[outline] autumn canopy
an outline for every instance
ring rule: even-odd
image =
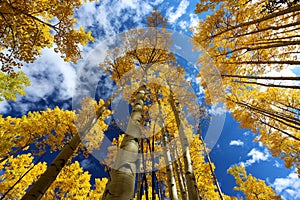
[[[274,76],[274,72],[279,72],[300,65],[299,54],[300,5],[298,1],[283,1],[259,0],[253,1],[235,0],[200,0],[195,8],[196,15],[207,15],[191,29],[193,35],[188,42],[192,42],[193,50],[198,51],[197,63],[193,63],[197,71],[196,77],[203,92],[201,97],[193,91],[193,87],[187,79],[188,69],[172,50],[174,42],[173,32],[168,29],[168,19],[156,8],[144,18],[147,27],[130,29],[119,34],[118,42],[113,41],[98,57],[104,58],[97,65],[97,70],[110,79],[116,89],[108,98],[100,96],[96,98],[84,97],[81,101],[81,109],[64,109],[59,105],[48,109],[28,112],[22,116],[0,115],[0,199],[71,199],[101,199],[105,200],[154,199],[188,200],[221,199],[242,199],[223,191],[215,171],[216,167],[210,158],[210,150],[204,140],[208,126],[213,117],[212,108],[216,105],[223,105],[227,112],[240,124],[240,128],[248,129],[255,137],[255,141],[266,147],[272,156],[282,160],[286,168],[295,169],[300,177],[300,76]],[[30,68],[40,56],[44,48],[51,48],[62,57],[64,61],[75,63],[80,60],[83,46],[92,44],[95,40],[91,31],[77,23],[76,12],[85,3],[80,0],[57,0],[51,1],[39,0],[0,1],[0,102],[18,101],[19,96],[26,96],[25,88],[30,86],[30,79],[22,69],[25,65]],[[235,165],[227,170],[234,177],[236,185],[233,189],[242,193],[242,198],[267,200],[281,198],[269,184],[247,172],[245,165]],[[94,159],[95,152],[104,155],[102,160],[97,160],[97,175],[84,169],[80,162],[84,159]],[[115,103],[115,99],[125,102],[122,107]]]

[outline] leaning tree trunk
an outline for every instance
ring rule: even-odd
[[[202,137],[200,132],[200,128],[198,128],[197,134],[198,134],[200,139],[203,146],[204,152],[206,157],[209,164],[210,170],[212,174],[214,182],[217,188],[218,193],[220,198],[220,200],[224,200],[224,198],[219,184],[215,173],[214,172],[211,160],[209,154],[208,150],[207,149],[204,141]]]
[[[113,168],[110,173],[110,177],[105,189],[102,200],[128,200],[134,198],[134,193],[135,177],[138,157],[139,143],[139,139],[141,135],[140,124],[142,117],[142,111],[144,102],[144,98],[146,91],[146,87],[142,86],[138,90],[129,121],[125,136],[122,142],[119,150],[117,156],[115,164]]]
[[[72,138],[69,143],[68,143],[63,147],[61,151],[52,162],[50,165],[37,181],[31,186],[29,190],[22,198],[22,200],[39,200],[44,195],[47,190],[55,180],[58,175],[67,162],[71,157],[81,142],[80,135],[82,136],[86,135],[93,126],[101,116],[110,103],[113,98],[112,96],[111,98],[106,101],[104,105],[103,105],[96,111],[96,115],[93,118],[89,119],[88,123],[84,126],[79,128],[79,132],[75,134]]]
[[[198,190],[195,178],[193,169],[192,164],[189,148],[188,141],[184,131],[183,124],[180,123],[180,120],[179,115],[176,108],[173,97],[174,94],[171,92],[169,97],[169,101],[172,109],[173,114],[174,112],[175,119],[178,129],[181,144],[182,148],[184,163],[185,170],[185,174],[187,185],[188,194],[189,200],[198,200],[200,199],[199,190]]]

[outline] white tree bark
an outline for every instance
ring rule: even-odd
[[[200,199],[199,190],[198,190],[195,178],[193,169],[192,164],[189,148],[187,137],[186,137],[184,129],[183,124],[180,123],[180,120],[178,112],[175,105],[173,97],[173,93],[171,92],[169,97],[169,101],[173,112],[175,117],[176,122],[178,129],[181,144],[183,153],[184,164],[185,170],[185,174],[187,186],[189,200],[198,200]]]
[[[144,98],[146,91],[145,85],[139,88],[139,89],[136,95],[135,101],[129,121],[126,132],[126,134],[123,140],[119,149],[114,167],[110,173],[110,178],[106,186],[103,196],[102,200],[128,200],[134,198],[134,190],[137,162],[138,158],[139,144],[139,139],[141,135],[140,124],[142,117],[142,110],[144,102]]]
[[[167,177],[170,199],[173,200],[178,200],[178,196],[177,192],[176,181],[173,168],[171,154],[169,146],[167,145],[168,143],[167,132],[166,132],[164,120],[162,116],[161,106],[159,101],[157,98],[157,101],[159,105],[159,116],[161,124],[160,124],[162,128],[162,136],[163,146],[164,157],[167,173]]]
[[[188,200],[187,191],[185,187],[185,185],[183,175],[179,165],[180,160],[178,159],[180,159],[177,155],[177,153],[175,149],[173,152],[173,155],[175,159],[174,166],[175,164],[175,171],[176,175],[178,178],[178,182],[180,190],[181,198],[183,200]],[[176,148],[175,146],[174,148]]]
[[[167,178],[168,183],[170,198],[172,200],[178,200],[177,189],[176,184],[176,180],[174,175],[174,171],[173,169],[171,155],[169,147],[167,145],[167,137],[166,135],[165,128],[163,128],[164,130],[163,130],[164,132],[162,137],[164,146],[163,149],[164,154],[165,162],[167,172],[168,180]]]

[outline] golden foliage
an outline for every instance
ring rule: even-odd
[[[0,102],[6,100],[11,100],[15,101],[16,99],[16,94],[24,96],[25,95],[24,88],[25,86],[29,86],[30,84],[30,82],[25,73],[21,71],[11,74],[3,73],[4,72],[0,71]]]
[[[1,35],[0,50],[5,50],[5,52],[1,51],[0,54],[1,70],[4,72],[13,72],[16,66],[20,67],[22,61],[29,63],[34,61],[37,56],[41,54],[41,49],[47,47],[56,46],[55,51],[60,52],[65,60],[75,62],[80,58],[80,53],[79,44],[85,45],[87,41],[94,40],[91,36],[91,32],[86,33],[83,27],[81,27],[77,31],[75,27],[76,20],[74,17],[74,9],[78,9],[82,4],[82,0],[63,1],[59,0],[51,1],[41,0],[25,1],[27,0],[13,1],[13,2],[5,0],[0,3],[0,28]]]
[[[64,167],[61,172],[53,183],[42,198],[44,200],[53,199],[53,200],[57,199],[70,200],[78,200],[101,199],[107,180],[106,178],[99,179],[95,179],[95,189],[91,189],[91,185],[90,181],[91,175],[87,172],[82,169],[78,161],[76,161],[69,165]]]
[[[6,192],[20,179],[20,180],[7,195],[5,199],[19,199],[25,194],[27,187],[37,180],[39,175],[40,175],[45,171],[47,166],[45,162],[41,163],[33,164],[33,156],[30,154],[23,154],[15,157],[11,156],[4,162],[0,163],[0,171],[4,172],[0,176],[0,194],[4,194]],[[30,170],[27,174],[25,173]],[[20,177],[25,176],[22,178]]]
[[[237,186],[234,187],[235,190],[238,190],[243,192],[244,193],[247,200],[278,200],[282,198],[278,194],[277,196],[275,192],[270,186],[266,186],[265,181],[255,178],[251,174],[247,175],[245,168],[246,167],[240,166],[232,166],[228,171],[230,174],[234,176]]]

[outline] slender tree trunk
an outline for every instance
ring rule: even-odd
[[[141,135],[140,124],[142,117],[142,110],[144,102],[144,98],[146,91],[146,86],[141,86],[136,94],[135,101],[129,121],[125,136],[123,140],[119,149],[114,167],[110,173],[110,177],[105,189],[102,200],[128,200],[134,198],[134,190],[136,170],[136,166],[138,158],[139,143],[139,139]]]
[[[178,158],[177,163],[178,161],[179,170],[181,177],[183,181],[184,191],[185,189],[187,196],[187,200],[188,198],[188,192],[187,188],[185,175],[183,171],[184,171],[184,167],[180,159],[179,153],[177,147],[175,150],[176,157]]]
[[[221,200],[224,200],[224,198],[220,187],[216,176],[213,169],[211,160],[204,141],[200,133],[200,127],[198,127],[198,134],[203,146],[204,152],[206,157],[209,164],[210,170],[212,174],[214,182],[217,188],[218,193]]]
[[[274,61],[271,60],[267,61],[245,61],[229,62],[222,62],[222,64],[231,64],[235,65],[240,64],[251,64],[255,65],[264,64],[281,64],[296,65],[300,65],[300,61],[292,60],[282,60]],[[294,79],[291,80],[300,80],[300,78],[298,77],[290,77]],[[276,77],[279,78],[276,80],[287,80],[283,78],[286,78],[284,77],[283,76],[282,79],[278,79],[280,78],[282,77]],[[223,76],[230,77],[230,75],[221,75]]]
[[[289,133],[274,126],[267,123],[262,120],[260,120],[260,122],[271,128],[276,130],[288,136],[289,137],[290,137],[300,142],[300,138],[298,138],[293,135]]]
[[[193,169],[192,164],[187,138],[184,131],[183,124],[180,123],[179,115],[176,108],[173,97],[173,93],[171,92],[169,97],[169,101],[173,112],[175,117],[176,122],[178,129],[181,144],[182,148],[184,161],[185,171],[185,175],[187,184],[188,196],[190,200],[198,200],[200,199],[199,190],[198,190],[195,178]]]
[[[140,140],[141,144],[140,142],[141,146],[141,152],[140,150],[142,158],[143,175],[143,181],[145,188],[145,192],[146,200],[149,200],[148,184],[146,173],[147,173],[146,170],[146,161],[144,155],[144,140],[142,139]]]
[[[155,174],[156,176],[155,171],[155,161],[154,163],[155,159],[154,157],[155,145],[155,137],[153,136],[151,146],[150,148],[149,146],[151,154],[151,158],[152,162],[151,161],[152,173],[151,171],[152,177],[152,200],[155,200]],[[155,126],[154,124],[154,129],[152,130],[155,130]],[[154,135],[155,133],[152,134]]]
[[[174,165],[175,167],[175,172],[178,179],[179,188],[180,188],[181,199],[184,200],[188,200],[187,196],[187,192],[185,188],[184,180],[182,175],[182,171],[180,169],[179,163],[178,163],[180,158],[177,156],[175,151],[173,151],[173,155],[175,159]],[[175,146],[174,148],[176,148]]]
[[[255,24],[271,19],[279,16],[282,15],[293,12],[300,11],[300,5],[296,5],[298,6],[295,6],[288,8],[287,9],[276,12],[273,13],[261,18],[247,22],[242,23],[235,26],[231,26],[231,27],[212,36],[209,38],[213,38],[218,36],[227,32],[241,27],[248,26],[254,24]]]
[[[87,134],[89,132],[90,128],[94,125],[105,110],[108,106],[113,98],[113,97],[106,101],[104,105],[99,108],[96,112],[96,116],[95,117],[90,119],[86,126],[81,127],[83,128],[80,127],[79,133],[76,133],[72,138],[69,143],[66,144],[61,151],[52,162],[50,165],[37,181],[31,186],[29,190],[22,198],[22,200],[36,200],[40,199],[55,180],[58,175],[69,159],[77,148],[81,142],[80,137],[79,135],[83,136]]]
[[[0,161],[0,163],[4,162],[6,160],[11,156],[15,155],[22,151],[24,149],[30,146],[32,144],[27,144],[25,145],[21,147],[20,147],[14,151],[8,153],[6,157],[5,155]]]
[[[69,143],[67,143],[61,151],[52,162],[51,164],[42,175],[33,185],[29,190],[22,198],[22,200],[35,200],[40,199],[55,180],[61,170],[65,165],[68,160],[72,155],[81,142],[80,138],[78,134],[74,135]]]
[[[281,102],[276,102],[276,100],[274,104],[272,101],[268,103],[271,103],[269,104],[277,108],[283,110],[281,111],[286,112],[290,114],[291,115],[299,115],[300,113],[294,112],[295,111],[288,109],[286,106],[285,108],[281,106],[283,105],[279,103]]]
[[[145,187],[145,192],[146,200],[149,200],[149,194],[148,185],[146,173],[144,173],[144,177]]]
[[[235,35],[231,37],[228,38],[230,39],[234,39],[236,38],[245,36],[258,33],[269,30],[277,30],[290,27],[292,26],[296,26],[300,24],[299,20],[298,22],[291,23],[279,26],[271,26],[261,29],[246,33],[238,35]]]
[[[258,50],[274,48],[280,47],[284,47],[294,45],[299,45],[300,43],[300,41],[284,41],[286,42],[275,43],[277,44],[266,45],[256,46],[252,47],[246,46],[235,49],[232,50],[225,53],[222,53],[215,56],[215,57],[224,56],[234,53],[238,51],[245,50],[248,52]]]
[[[172,200],[178,200],[177,190],[175,177],[174,175],[174,171],[173,169],[171,155],[169,147],[166,145],[168,144],[167,141],[166,131],[164,127],[163,128],[163,134],[162,138],[164,146],[163,149],[165,161],[166,169],[167,169],[168,183],[170,198]]]
[[[250,105],[246,103],[234,101],[235,100],[230,100],[233,102],[244,107],[246,107],[257,112],[262,114],[266,116],[276,120],[286,125],[296,129],[300,130],[300,120],[296,118],[292,118],[286,115],[280,113],[274,112],[269,111],[261,108]],[[286,123],[287,122],[290,122],[291,124]],[[298,125],[299,126],[294,126],[294,125]],[[283,121],[287,121],[285,122]]]
[[[243,81],[234,81],[237,83],[249,84],[262,86],[267,87],[282,88],[296,89],[300,89],[300,86],[294,85],[282,85],[270,84],[266,84],[257,82]]]
[[[159,200],[165,199],[164,198],[162,186],[162,183],[163,182],[159,181],[159,188],[158,186],[159,194]]]
[[[277,103],[287,107],[288,108],[292,109],[298,112],[297,114],[299,115],[300,113],[300,106],[298,103],[297,106],[299,107],[292,106],[288,101],[288,104],[287,104],[283,102],[277,102]]]
[[[300,79],[300,77],[272,77],[268,76],[270,77],[264,76],[266,77],[254,76],[247,76],[235,75],[225,74],[220,75],[223,77],[236,78],[254,79],[270,80],[288,80],[299,81]],[[260,62],[259,60],[258,62]]]
[[[161,119],[159,120],[161,124],[160,124],[162,128],[162,133],[163,149],[164,157],[167,173],[168,180],[167,178],[168,183],[170,199],[173,200],[178,200],[178,196],[177,191],[176,181],[175,177],[172,163],[172,159],[169,145],[168,144],[168,139],[167,132],[165,126],[164,120],[162,116],[161,104],[157,96],[156,97],[156,101],[158,102],[159,108],[159,116],[157,116]]]
[[[45,154],[39,158],[34,164],[34,165],[27,170],[12,186],[1,196],[0,200],[1,200],[5,199],[6,195],[8,195],[9,192],[12,191],[15,186],[19,183],[20,183],[20,182],[33,168],[39,163],[41,159]]]

